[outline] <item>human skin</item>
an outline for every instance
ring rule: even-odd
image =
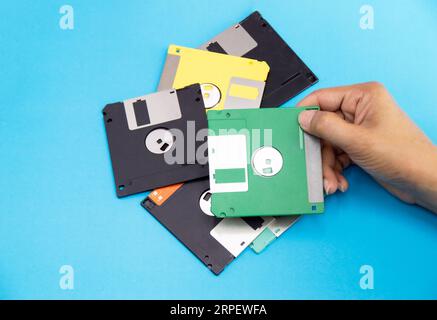
[[[408,203],[417,204],[437,213],[437,148],[431,141],[410,119],[400,108],[382,84],[374,82],[318,90],[310,94],[300,102],[297,106],[320,106],[320,111],[311,110],[302,112],[299,117],[299,122],[303,130],[320,138],[322,142],[322,157],[325,194],[332,194],[338,190],[345,192],[349,185],[343,174],[343,170],[353,163],[361,167],[386,189],[400,199]]]

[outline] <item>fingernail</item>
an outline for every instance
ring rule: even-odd
[[[304,111],[299,114],[299,122],[302,128],[304,129],[308,129],[312,120],[312,119],[317,111],[318,110],[307,110],[309,111]]]
[[[344,185],[340,184],[339,183],[338,189],[342,192],[344,193],[346,189],[345,189]]]
[[[328,180],[324,179],[323,182],[326,195],[330,195],[332,193]]]

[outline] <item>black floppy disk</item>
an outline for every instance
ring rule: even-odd
[[[261,103],[261,107],[277,107],[298,94],[318,81],[317,77],[305,64],[270,25],[261,15],[259,12],[255,11],[241,22],[231,27],[201,46],[200,49],[221,53],[264,61],[270,66],[270,71],[267,79],[263,97]]]
[[[178,90],[167,90],[107,105],[103,110],[106,131],[111,157],[116,187],[117,196],[121,197],[176,183],[183,182],[208,175],[206,134],[207,128],[207,122],[204,104],[199,84],[194,84]]]
[[[184,183],[173,185],[157,189],[151,192],[147,198],[142,202],[142,206],[147,210],[210,269],[216,275],[222,272],[224,268],[259,236],[274,219],[270,217],[237,218],[223,219],[215,217],[210,210],[210,202],[211,194],[209,190],[209,178],[204,178]]]

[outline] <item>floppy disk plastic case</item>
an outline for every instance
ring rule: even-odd
[[[196,84],[177,90],[167,90],[107,105],[103,111],[106,131],[110,152],[116,187],[117,196],[121,197],[176,183],[207,176],[208,172],[206,149],[206,141],[195,140],[195,134],[200,130],[208,128],[200,86]]]
[[[265,62],[195,49],[188,48],[174,45],[170,45],[168,51],[164,68],[159,85],[158,90],[163,90],[173,88],[179,88],[194,83],[200,83],[206,109],[211,110],[249,108],[259,108],[263,94],[266,80],[269,70],[269,66]]]
[[[320,143],[318,139],[303,132],[298,123],[298,114],[304,110],[319,108],[317,107],[297,108],[229,110],[208,112],[208,123],[210,131],[208,139],[208,145],[210,180],[210,186],[212,194],[212,211],[217,217],[276,216],[319,213],[323,212],[324,207]]]
[[[204,50],[249,58],[267,62],[270,67],[270,72],[267,80],[263,98],[261,103],[261,107],[277,107],[298,94],[318,81],[316,76],[287,44],[263,17],[256,11],[236,25],[229,28],[200,47]]]
[[[253,241],[256,237],[262,233],[273,220],[269,217],[222,219],[215,217],[210,210],[210,203],[209,180],[205,178],[154,190],[141,204],[146,209],[209,268],[213,273],[218,274]]]

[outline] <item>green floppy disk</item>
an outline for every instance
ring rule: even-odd
[[[323,184],[320,143],[318,139],[305,133],[298,124],[298,116],[301,111],[318,109],[318,107],[266,109],[211,110],[207,113],[209,130],[208,147],[211,199],[211,211],[218,217],[279,216],[301,214],[311,214],[322,213],[324,209]]]

